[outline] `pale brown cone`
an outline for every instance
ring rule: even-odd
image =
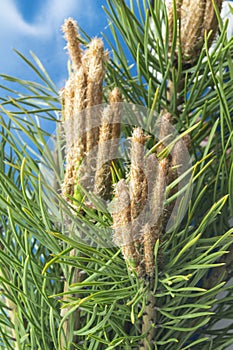
[[[74,70],[78,69],[80,67],[81,63],[81,58],[82,52],[80,46],[78,30],[77,22],[72,19],[73,18],[69,18],[67,19],[66,19],[62,27],[62,29],[64,33],[65,38],[67,41],[67,45],[68,51],[72,61]]]
[[[75,141],[81,145],[82,145],[83,154],[82,155],[86,152],[87,147],[86,146],[86,111],[84,111],[86,107],[86,98],[87,82],[87,78],[84,70],[82,66],[77,70],[75,74],[74,91],[74,99],[73,103],[74,115],[74,123]]]
[[[98,147],[98,151],[96,171],[95,178],[95,188],[94,193],[108,200],[111,196],[111,164],[113,160],[117,158],[117,153],[119,144],[120,134],[120,119],[121,115],[120,110],[118,103],[121,102],[121,94],[119,88],[114,88],[112,92],[109,95],[110,106],[105,107],[103,111],[100,132]]]
[[[131,224],[131,215],[130,196],[128,187],[124,179],[122,179],[116,184],[115,189],[114,208],[114,212],[112,213],[113,221],[114,236],[114,240],[117,245],[122,247],[122,251],[124,258],[128,265],[130,269],[134,269],[138,267],[139,263],[139,254],[135,247],[133,240],[131,229],[132,225]]]
[[[86,97],[87,105],[86,103],[87,108],[95,106],[101,104],[103,99],[103,80],[105,71],[104,66],[105,55],[103,41],[98,38],[94,38],[90,43],[88,48],[83,56],[82,63],[87,75],[87,92]],[[92,109],[86,111],[86,131],[87,129],[86,138],[87,161],[86,168],[86,180],[87,180],[93,177],[96,170],[96,157],[91,156],[91,153],[97,145],[99,140],[99,128],[101,115],[100,108]]]
[[[164,208],[164,204],[166,185],[169,163],[168,159],[164,158],[159,163],[156,168],[156,174],[154,190],[152,196],[150,203],[150,219],[147,224],[143,228],[142,232],[144,251],[144,259],[145,271],[147,276],[153,276],[155,263],[154,258],[154,250],[155,244],[158,239],[162,239],[163,228]]]
[[[106,54],[104,51],[104,46],[103,41],[99,38],[95,38],[90,42],[89,46],[84,55],[82,61],[86,71],[87,77],[87,107],[95,106],[102,103],[103,97],[103,80],[105,72],[104,64],[106,60]]]
[[[131,162],[130,169],[130,183],[131,205],[131,217],[132,221],[133,235],[134,239],[138,239],[140,235],[141,227],[142,229],[143,221],[142,223],[144,217],[143,213],[146,204],[148,192],[147,180],[145,172],[144,159],[145,150],[144,147],[145,143],[148,138],[143,132],[142,128],[135,128],[133,132],[131,140],[131,147],[130,158]]]
[[[112,154],[114,155],[114,159],[115,159],[115,155],[117,155],[121,130],[121,126],[122,108],[121,101],[122,103],[122,96],[119,88],[115,87],[109,95],[109,100],[111,107],[112,113],[113,113],[111,125],[111,140],[112,138],[111,146]]]
[[[151,219],[152,225],[157,225],[157,222],[160,226],[160,218],[162,217],[165,197],[166,184],[169,165],[169,162],[167,158],[165,158],[160,161],[158,166],[157,169],[156,180],[150,206],[151,208]]]
[[[154,249],[156,241],[158,240],[161,234],[161,230],[159,226],[157,226],[151,227],[149,223],[147,223],[143,228],[142,233],[144,249],[144,264],[145,272],[147,276],[153,276],[155,264],[154,253]]]
[[[103,111],[102,118],[102,124],[100,130],[100,134],[98,146],[97,164],[96,168],[95,181],[95,185],[94,190],[95,194],[106,199],[108,199],[111,193],[111,173],[110,169],[112,160],[114,156],[112,153],[111,145],[112,131],[112,111],[111,106],[107,106]]]
[[[160,121],[159,136],[159,140],[157,141],[161,142],[161,145],[158,146],[157,151],[158,154],[163,151],[166,147],[171,142],[173,137],[172,132],[171,124],[172,122],[172,115],[168,112],[166,112],[161,116]]]
[[[77,182],[79,177],[79,165],[84,156],[86,149],[85,122],[85,112],[80,112],[85,108],[86,92],[86,78],[85,73],[82,67],[79,67],[70,77],[63,92],[64,100],[64,113],[66,141],[67,156],[66,159],[67,166],[64,181],[62,187],[62,194],[67,199],[67,195],[72,196],[74,193],[74,186]]]
[[[109,96],[109,100],[110,104],[122,102],[122,95],[120,89],[117,87],[116,87],[110,92]]]
[[[74,105],[74,79],[73,74],[66,83],[62,96],[63,96],[63,103],[64,107],[63,114],[65,131],[66,139],[66,146],[68,150],[72,145],[74,141],[75,136],[74,135]]]
[[[201,0],[191,0],[190,2],[188,14],[184,6],[182,11],[181,26],[181,41],[182,53],[185,61],[190,61],[194,59],[199,59],[194,56],[199,55],[199,54],[203,44],[203,37],[201,36],[202,30],[203,21],[205,10],[205,1]],[[186,12],[186,17],[184,16],[184,12]]]

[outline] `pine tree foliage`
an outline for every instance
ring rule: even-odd
[[[233,39],[227,40],[226,33],[227,23],[222,23],[215,3],[219,27],[219,35],[210,51],[211,32],[204,32],[204,37],[194,61],[183,56],[179,40],[179,1],[173,1],[173,30],[169,29],[169,15],[163,1],[155,1],[153,7],[148,1],[132,0],[128,7],[123,0],[108,0],[108,6],[105,10],[109,18],[112,36],[104,38],[111,47],[110,58],[106,65],[104,92],[105,99],[114,88],[119,87],[124,101],[149,108],[158,115],[166,111],[172,116],[175,128],[180,135],[189,135],[190,140],[189,151],[192,163],[189,183],[181,192],[190,195],[187,211],[183,219],[174,229],[166,231],[153,245],[153,279],[145,278],[130,268],[124,259],[124,251],[115,245],[106,248],[101,240],[114,235],[112,217],[98,201],[93,209],[76,196],[67,201],[59,192],[65,176],[64,155],[64,140],[61,128],[60,112],[62,108],[59,93],[39,59],[32,53],[30,59],[17,52],[37,77],[35,82],[5,75],[1,76],[7,83],[2,85],[0,151],[0,256],[0,336],[2,349],[86,349],[90,350],[99,349],[211,349],[222,350],[233,344],[232,334],[233,320],[232,314],[233,300],[231,284],[233,255],[232,235],[233,199],[233,97],[232,90],[233,68]],[[125,163],[119,161],[112,171],[113,182],[123,181],[129,169]],[[56,149],[52,149],[48,143],[51,135],[41,126],[43,120],[50,121],[56,129]],[[67,222],[87,238],[83,241],[67,234]],[[133,126],[122,130],[122,139],[133,135]],[[154,119],[149,116],[145,123],[147,130],[153,129]],[[177,179],[165,189],[169,193],[181,179]],[[42,176],[46,172],[55,174],[52,182]],[[81,272],[82,278],[74,282],[75,271]],[[84,32],[82,40],[84,46],[90,40]],[[167,204],[182,193],[167,198]],[[218,322],[225,319],[229,322],[219,327]],[[64,325],[69,321],[69,337]],[[148,310],[152,310],[151,318],[147,320]],[[79,189],[82,196],[85,189]]]

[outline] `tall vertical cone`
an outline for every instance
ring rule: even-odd
[[[86,101],[86,76],[82,66],[80,66],[71,76],[68,81],[64,90],[64,121],[66,140],[67,157],[65,162],[67,163],[65,176],[62,188],[62,192],[65,197],[74,195],[74,188],[75,184],[78,180],[80,163],[83,158],[86,151],[86,143],[85,120],[85,112],[81,112],[85,109]]]
[[[104,50],[104,45],[102,39],[98,38],[94,38],[90,43],[82,59],[82,63],[85,68],[87,75],[87,107],[95,106],[102,103],[103,97],[103,81],[105,73],[105,69],[104,64],[107,58],[107,54]]]
[[[79,38],[77,22],[72,19],[73,18],[69,18],[64,21],[62,28],[65,38],[67,42],[67,46],[70,57],[71,58],[74,70],[78,69],[80,67],[81,63],[81,59],[82,51],[81,51]]]
[[[62,27],[67,44],[68,51],[72,62],[73,71],[70,76],[67,82],[62,95],[63,101],[63,113],[66,142],[67,157],[66,161],[67,165],[64,181],[62,187],[62,195],[68,200],[67,196],[74,196],[74,189],[77,173],[77,167],[81,160],[85,151],[85,145],[83,140],[80,140],[80,133],[85,134],[81,131],[85,128],[83,121],[78,118],[78,112],[85,108],[86,92],[85,94],[86,82],[85,74],[81,66],[82,52],[80,46],[77,23],[71,18],[67,18]]]
[[[101,123],[101,118],[102,108],[100,107],[92,108],[95,106],[101,105],[103,101],[103,81],[105,73],[105,69],[104,65],[106,58],[106,53],[104,50],[104,45],[102,40],[98,38],[94,38],[90,43],[88,48],[82,58],[82,65],[85,71],[87,79],[86,98],[85,124],[86,126],[86,157],[82,167],[81,174],[82,172],[81,180],[82,186],[89,191],[94,191],[94,181],[96,169],[96,157],[97,147],[99,140],[99,127]]]
[[[111,165],[112,161],[117,158],[117,153],[119,144],[120,132],[120,122],[121,114],[118,104],[122,99],[120,91],[118,88],[114,88],[112,92],[110,92],[109,97],[110,105],[106,106],[103,111],[102,116],[99,139],[98,148],[97,163],[96,168],[94,190],[95,194],[105,199],[110,199],[112,192],[112,186]]]
[[[114,239],[115,243],[122,248],[122,252],[125,260],[130,270],[134,270],[138,267],[139,263],[139,254],[134,244],[134,240],[132,234],[131,212],[130,197],[129,190],[124,178],[116,184],[115,189],[114,207],[114,211],[112,215],[113,219]]]
[[[131,215],[133,230],[133,235],[135,240],[140,238],[140,232],[142,228],[143,224],[144,215],[139,216],[144,211],[148,195],[148,189],[144,163],[145,163],[144,154],[145,156],[145,149],[144,147],[145,143],[148,138],[143,132],[142,128],[134,128],[131,139],[131,145],[130,158],[131,162],[130,169],[130,183],[131,205]]]

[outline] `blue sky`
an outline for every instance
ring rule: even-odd
[[[65,43],[60,29],[64,19],[71,16],[77,20],[79,25],[91,36],[101,36],[101,32],[108,30],[104,28],[108,25],[106,13],[102,10],[102,5],[106,5],[106,0],[5,0],[0,0],[0,72],[28,79],[33,79],[31,72],[28,68],[16,54],[12,50],[14,47],[28,57],[31,49],[41,60],[55,82],[59,87],[63,86],[67,75],[66,71],[67,63],[67,55],[64,49]]]

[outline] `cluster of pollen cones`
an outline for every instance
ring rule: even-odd
[[[76,197],[76,185],[82,185],[85,189],[94,191],[98,195],[102,197],[107,197],[111,190],[111,181],[110,172],[111,162],[105,162],[106,157],[109,148],[116,150],[116,145],[120,135],[120,125],[118,119],[119,114],[118,111],[117,103],[121,102],[121,94],[118,88],[114,88],[109,97],[110,106],[103,108],[101,105],[103,101],[103,81],[105,73],[105,63],[108,58],[108,54],[104,49],[103,41],[98,38],[94,38],[90,43],[87,49],[83,53],[80,43],[77,24],[73,19],[69,18],[65,22],[62,28],[65,35],[68,50],[72,63],[72,71],[64,89],[62,93],[63,114],[66,139],[66,173],[62,188],[62,194],[68,201],[70,197]]]
[[[169,35],[169,45],[171,50],[174,39],[174,33],[177,38],[177,44],[181,49],[183,63],[188,63],[192,65],[196,63],[198,59],[203,46],[206,35],[209,35],[208,42],[208,47],[210,47],[216,35],[218,27],[218,21],[215,9],[213,3],[218,11],[221,12],[223,0],[178,0],[175,2],[170,2],[168,9]],[[176,48],[176,52],[178,55],[178,48]],[[173,32],[176,28],[176,33]],[[176,17],[176,24],[174,20]]]
[[[105,199],[110,199],[114,196],[112,217],[115,243],[122,247],[122,252],[129,269],[135,271],[139,277],[153,276],[155,262],[154,249],[156,241],[161,239],[170,215],[173,209],[173,204],[164,208],[165,193],[167,184],[172,182],[177,176],[177,168],[183,161],[182,156],[183,140],[179,140],[174,147],[174,153],[161,157],[157,155],[167,148],[161,140],[169,139],[171,118],[170,113],[164,112],[161,121],[159,135],[159,145],[155,153],[146,156],[146,143],[149,137],[140,127],[134,129],[130,141],[131,146],[130,155],[130,167],[128,178],[120,180],[114,187],[114,194],[112,190],[111,163],[112,159],[117,158],[117,151],[119,146],[121,114],[120,109],[122,98],[118,88],[114,88],[109,95],[109,104],[102,107],[103,97],[103,82],[105,71],[105,63],[108,58],[101,39],[94,38],[84,52],[81,50],[77,24],[71,17],[65,21],[63,28],[72,64],[72,70],[70,76],[62,93],[63,113],[67,152],[66,159],[66,171],[61,193],[70,203],[80,191],[79,185]]]
[[[115,186],[115,195],[113,209],[117,209],[112,214],[113,218],[114,238],[115,242],[122,247],[122,252],[130,270],[135,271],[138,276],[144,278],[153,276],[155,265],[155,254],[154,250],[157,240],[162,244],[162,237],[174,207],[174,203],[164,206],[166,195],[166,186],[174,181],[179,175],[179,168],[187,159],[185,153],[187,149],[187,144],[190,140],[181,139],[176,142],[172,151],[166,156],[160,156],[167,148],[167,146],[172,139],[171,130],[171,117],[170,113],[164,112],[159,127],[159,142],[155,153],[147,155],[145,144],[148,138],[140,127],[134,129],[131,139],[130,168],[128,180],[121,179]],[[177,190],[175,186],[169,195],[173,195]],[[160,263],[162,259],[161,252],[159,252],[158,259]]]

